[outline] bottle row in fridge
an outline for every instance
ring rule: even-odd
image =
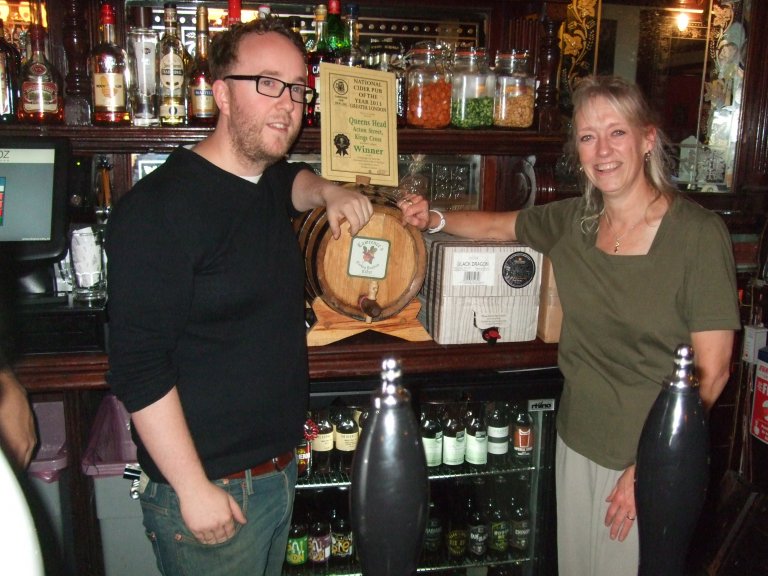
[[[504,400],[480,401],[465,398],[458,400],[424,401],[415,407],[428,472],[431,479],[489,475],[498,473],[530,470],[534,465],[537,437],[536,420],[529,411],[527,401],[509,402]],[[331,404],[308,412],[303,438],[295,450],[299,469],[299,487],[348,484],[356,447],[373,408],[366,404],[349,404],[339,397]]]
[[[523,574],[523,567],[530,561],[532,533],[531,507],[532,487],[530,471],[519,471],[511,475],[499,474],[487,477],[461,478],[431,484],[428,515],[419,562],[419,571],[440,574]],[[344,489],[332,490],[305,490],[297,492],[283,574],[304,575],[359,574],[359,566],[353,531],[354,519],[350,517],[348,491]]]

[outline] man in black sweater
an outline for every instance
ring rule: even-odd
[[[305,106],[311,98],[302,42],[274,18],[235,26],[214,38],[210,52],[213,92],[220,112],[214,133],[190,149],[179,147],[163,165],[136,184],[116,205],[107,229],[110,330],[110,385],[131,414],[142,470],[141,494],[145,525],[164,575],[280,575],[290,523],[296,473],[292,450],[301,437],[308,395],[308,373],[304,315],[304,263],[290,220],[304,211],[325,206],[333,236],[339,238],[343,219],[349,223],[349,233],[356,234],[373,214],[372,205],[366,196],[323,180],[304,164],[288,164],[284,158],[299,133]]]

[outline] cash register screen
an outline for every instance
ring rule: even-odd
[[[0,137],[0,248],[10,253],[19,262],[36,262],[53,261],[63,256],[67,247],[67,167],[69,160],[69,146],[66,139],[44,138]]]
[[[19,296],[34,295],[37,302],[43,302],[44,297],[57,296],[55,278],[53,273],[54,263],[62,259],[68,248],[67,172],[70,159],[70,148],[68,140],[64,138],[37,136],[29,137],[0,135],[0,260],[3,270],[12,270],[12,274],[4,275],[8,280],[15,279]]]

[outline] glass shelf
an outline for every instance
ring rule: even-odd
[[[466,464],[460,467],[454,468],[442,465],[429,469],[429,481],[438,480],[468,478],[483,476],[491,476],[499,474],[509,474],[526,471],[534,471],[535,467],[532,463],[524,462],[515,462],[502,468],[481,470],[470,469]],[[343,488],[351,486],[350,476],[345,472],[335,471],[330,473],[312,474],[307,477],[298,479],[296,489],[304,489]]]

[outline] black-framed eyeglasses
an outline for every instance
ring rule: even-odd
[[[308,105],[313,101],[315,94],[315,90],[307,85],[295,83],[287,83],[273,77],[258,75],[229,75],[222,78],[225,80],[229,79],[255,82],[257,92],[262,95],[274,98],[280,97],[283,93],[286,87],[289,89],[289,95],[291,100],[297,103]]]

